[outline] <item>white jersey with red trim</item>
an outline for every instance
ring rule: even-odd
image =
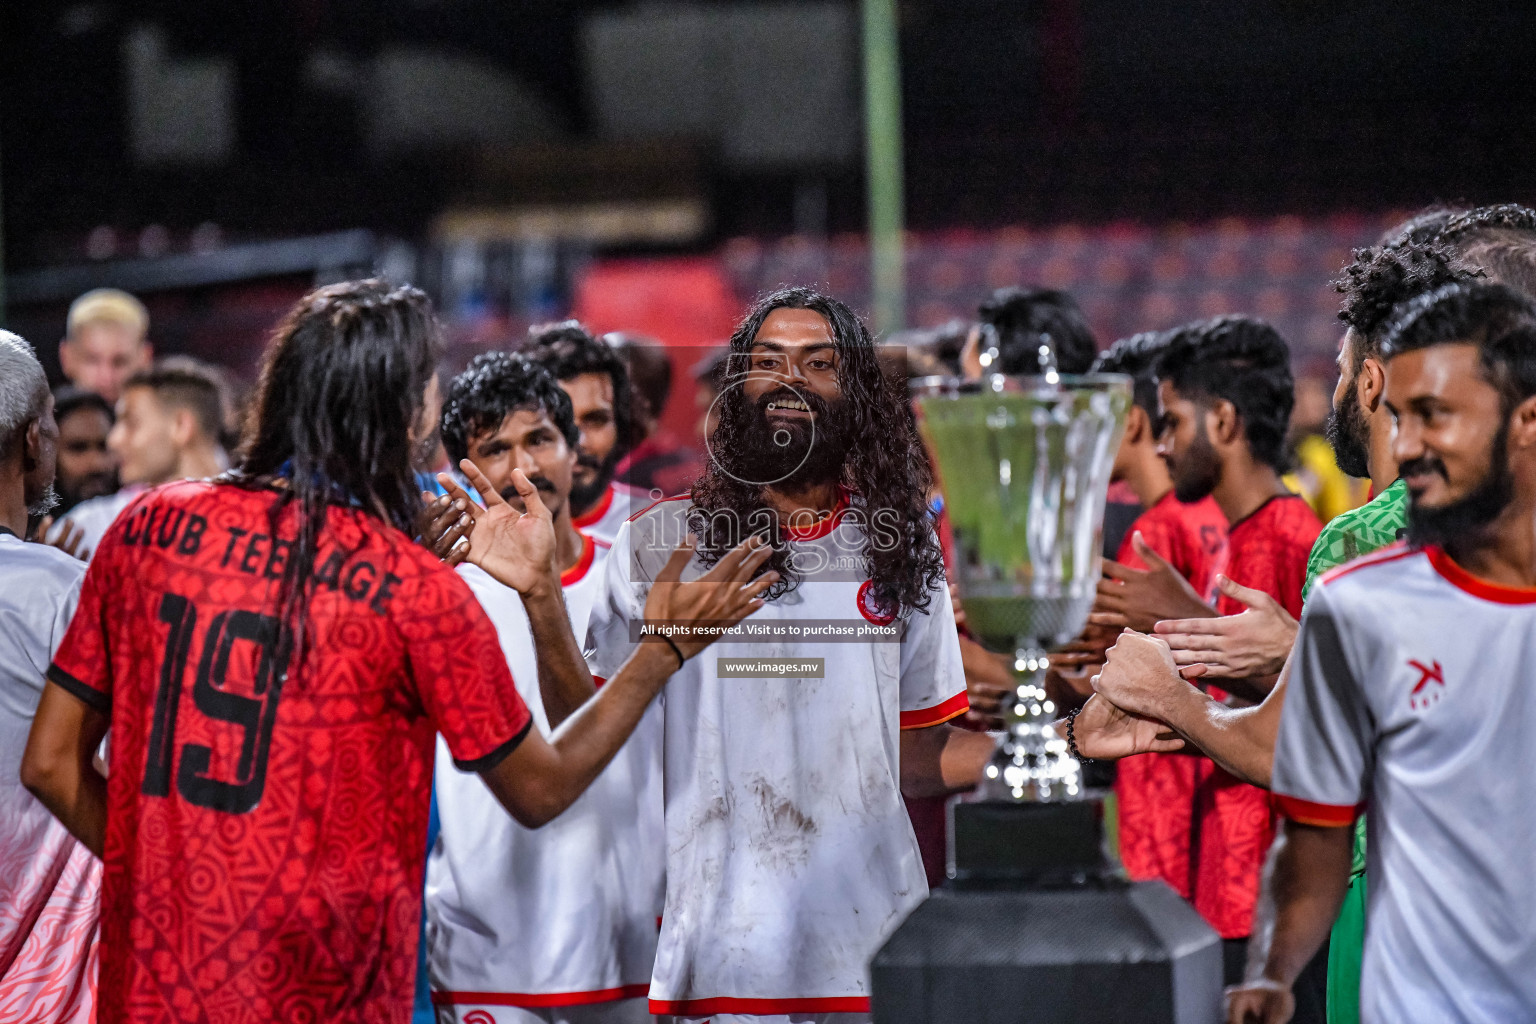
[[[455,770],[445,749],[439,749],[434,783],[442,831],[429,857],[426,878],[428,965],[434,1003],[456,1020],[501,1021],[526,1017],[500,1008],[572,1007],[632,999],[634,1016],[645,1017],[644,997],[654,957],[664,889],[664,842],[660,772],[660,709],[651,707],[628,742],[582,796],[557,818],[536,831],[517,825],[478,777]],[[546,739],[551,732],[538,685],[537,660],[522,598],[474,566],[458,568],[496,628],[517,688]],[[584,637],[588,615],[600,588],[607,546],[587,536],[581,561],[563,576],[565,601],[575,635]]]
[[[573,525],[586,534],[611,545],[621,526],[631,517],[653,503],[655,499],[639,489],[620,483],[612,482],[597,503],[581,515],[573,518]]]
[[[87,1024],[95,1019],[97,939],[103,865],[19,782],[20,763],[49,666],[77,606],[85,564],[50,546],[23,542],[8,531],[0,530],[0,576],[7,584],[0,592],[0,1021],[47,1021],[53,1024]]]
[[[1368,802],[1368,903],[1361,985],[1361,1020],[1369,1024],[1435,1020],[1485,1024],[1536,1019],[1536,793],[1528,768],[1536,720],[1536,592],[1493,585],[1469,575],[1440,550],[1394,547],[1325,574],[1305,605],[1276,747],[1273,787],[1283,813],[1307,824],[1347,826]]]
[[[686,663],[662,690],[668,886],[662,933],[651,986],[651,1012],[683,1015],[868,1013],[867,963],[882,941],[927,891],[923,865],[900,794],[899,730],[940,723],[966,710],[965,684],[952,606],[942,583],[930,593],[930,606],[894,622],[873,605],[864,571],[862,509],[857,506],[798,536],[791,547],[804,574],[797,588],[769,603],[742,625],[752,639],[720,641]],[[687,532],[687,498],[658,502],[620,529],[590,621],[587,656],[595,675],[608,675],[626,659],[639,635],[647,586]],[[684,581],[706,571],[696,556],[684,570]],[[738,672],[722,663],[742,658]]]

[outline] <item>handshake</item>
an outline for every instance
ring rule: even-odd
[[[1261,702],[1273,688],[1297,635],[1297,622],[1273,597],[1218,575],[1219,592],[1245,609],[1239,614],[1220,616],[1200,599],[1188,582],[1137,535],[1133,545],[1149,569],[1140,570],[1107,561],[1089,630],[1121,630],[1098,664],[1084,663],[1094,655],[1084,650],[1071,651],[1062,660],[1090,676],[1091,695],[1075,721],[1075,740],[1085,757],[1116,759],[1134,754],[1210,746],[1213,703],[1229,711],[1232,704]],[[1259,750],[1216,759],[1252,781],[1267,780],[1269,766]],[[1222,688],[1211,694],[1210,683]]]

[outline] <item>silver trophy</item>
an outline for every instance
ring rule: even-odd
[[[983,800],[1044,803],[1083,799],[1081,768],[1051,725],[1058,716],[1043,686],[1051,648],[1068,642],[1085,626],[1099,582],[1102,523],[1109,478],[1131,400],[1131,380],[1121,375],[1057,375],[1043,352],[1044,375],[1013,377],[995,374],[973,382],[931,377],[913,383],[920,427],[937,467],[954,544],[954,572],[969,630],[988,648],[1012,654],[1017,686],[1012,704],[1005,708],[1006,729],[977,794]]]

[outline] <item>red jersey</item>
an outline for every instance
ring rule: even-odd
[[[296,510],[286,511],[275,538],[268,518],[275,492],[185,481],[145,493],[115,521],[87,571],[76,614],[49,671],[50,680],[111,717],[111,730],[98,1007],[101,1022],[204,1021],[214,1024],[283,1021],[405,1022],[410,1014],[416,964],[434,734],[440,730],[460,767],[484,772],[513,751],[532,721],[515,690],[493,628],[461,579],[399,532],[356,509],[332,507],[321,536],[301,657],[277,613],[279,581],[297,531]]]
[[[1192,898],[1193,821],[1197,778],[1203,759],[1187,755],[1150,753],[1122,760],[1117,764],[1116,785],[1120,854],[1128,874],[1135,880],[1162,879],[1186,899]],[[1130,567],[1145,569],[1146,565],[1136,553],[1131,539],[1138,530],[1149,546],[1178,570],[1209,601],[1214,590],[1216,573],[1225,565],[1227,554],[1227,521],[1219,506],[1209,497],[1193,503],[1180,503],[1171,491],[1138,517],[1126,534],[1115,560]]]
[[[1274,824],[1268,792],[1240,781],[1212,763],[1201,764],[1196,795],[1197,854],[1193,885],[1193,905],[1224,938],[1238,938],[1250,934],[1253,911],[1259,892],[1262,866],[1273,838]],[[1305,500],[1292,494],[1272,498],[1247,517],[1230,527],[1228,533],[1228,563],[1222,572],[1239,584],[1268,593],[1295,618],[1300,618],[1307,559],[1323,526]],[[1215,605],[1221,615],[1239,614],[1246,606],[1222,594]]]

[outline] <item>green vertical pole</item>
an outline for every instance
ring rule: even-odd
[[[875,330],[885,334],[905,327],[905,295],[903,238],[904,207],[902,133],[899,51],[896,0],[862,0],[864,71],[866,159],[874,321]]]

